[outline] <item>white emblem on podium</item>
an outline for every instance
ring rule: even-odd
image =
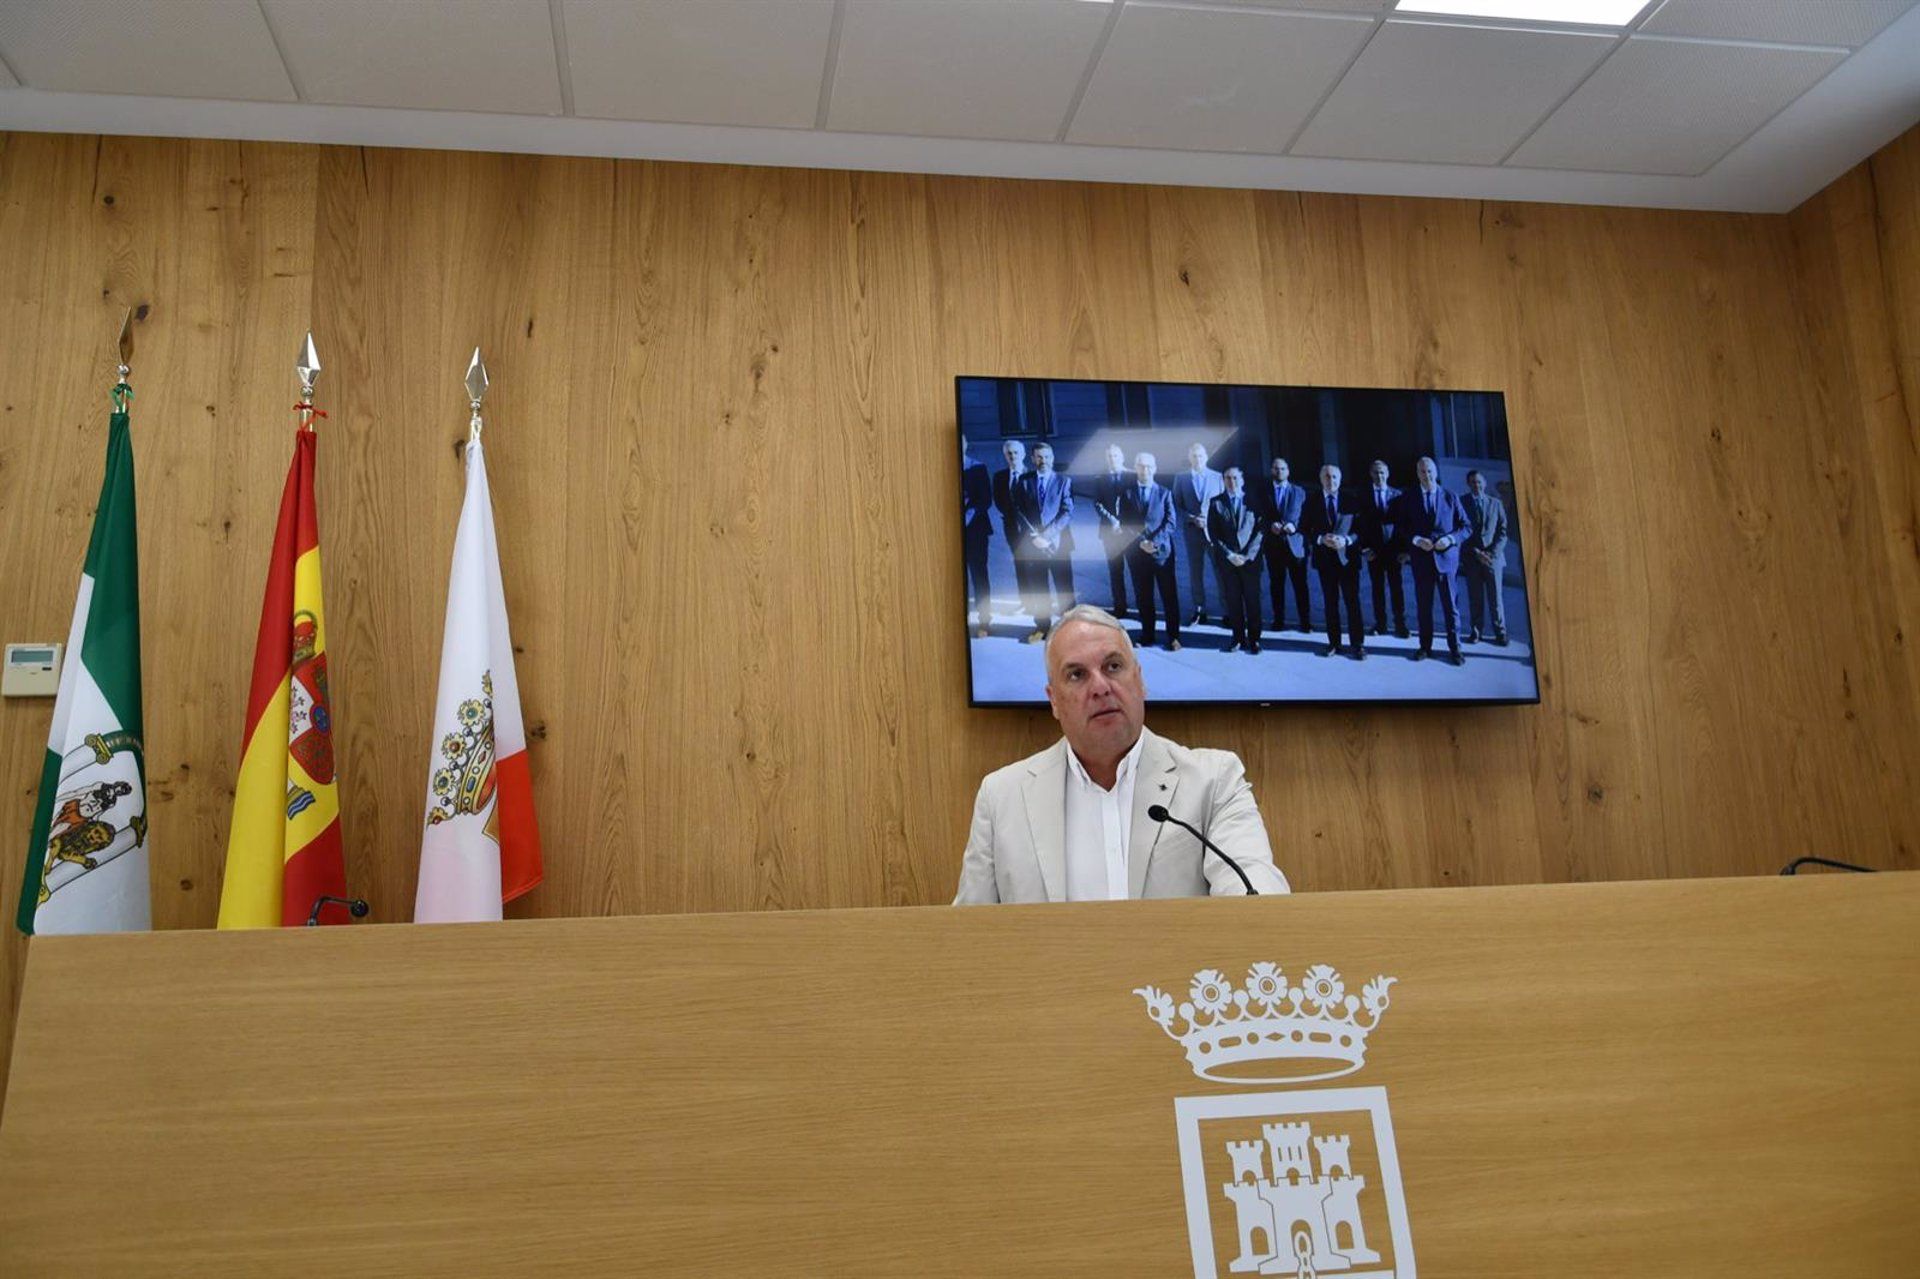
[[[1339,1087],[1180,1097],[1174,1103],[1195,1279],[1218,1279],[1241,1274],[1285,1275],[1301,1279],[1417,1279],[1385,1087]],[[1184,1048],[1195,1074],[1210,1081],[1269,1084],[1323,1081],[1354,1073],[1365,1064],[1367,1042],[1389,1004],[1390,977],[1374,977],[1357,996],[1349,996],[1337,971],[1317,964],[1292,985],[1277,964],[1253,964],[1241,990],[1215,969],[1195,974],[1187,1000],[1180,1003],[1152,986],[1137,989],[1154,1021]]]

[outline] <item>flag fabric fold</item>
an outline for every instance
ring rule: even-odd
[[[124,398],[110,421],[105,471],[70,628],[34,816],[16,923],[24,933],[56,934],[144,930],[151,928],[148,824],[145,791],[134,459]]]
[[[346,896],[335,772],[314,483],[317,441],[310,426],[296,429],[295,449],[284,489],[270,562],[254,662],[218,919],[220,928],[246,928],[304,924],[319,895]],[[344,906],[329,905],[320,912],[321,923],[346,923],[349,917]]]
[[[511,643],[483,448],[477,436],[466,447],[466,490],[457,529],[449,583],[414,921],[445,922],[499,920],[505,903],[539,885],[543,874],[539,835],[534,814],[525,733]]]

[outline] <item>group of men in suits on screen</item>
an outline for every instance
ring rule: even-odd
[[[1206,573],[1217,580],[1231,651],[1259,652],[1263,628],[1261,578],[1269,586],[1273,631],[1284,631],[1289,593],[1298,631],[1312,632],[1308,572],[1319,579],[1327,643],[1322,655],[1367,656],[1361,604],[1363,574],[1371,589],[1373,634],[1408,638],[1406,572],[1410,569],[1418,623],[1417,661],[1434,656],[1434,604],[1438,603],[1451,662],[1463,663],[1455,581],[1465,578],[1471,642],[1508,643],[1502,587],[1508,529],[1504,507],[1478,471],[1469,471],[1464,495],[1441,488],[1433,458],[1419,458],[1413,487],[1395,488],[1385,462],[1373,461],[1365,490],[1343,489],[1341,467],[1328,463],[1312,491],[1292,481],[1288,460],[1275,457],[1265,478],[1250,483],[1240,467],[1212,470],[1203,443],[1188,449],[1187,468],[1165,484],[1153,453],[1138,453],[1129,469],[1121,446],[1108,447],[1105,470],[1089,484],[1116,617],[1128,616],[1129,585],[1143,645],[1157,644],[1163,615],[1168,650],[1181,649],[1180,567],[1192,602],[1187,624],[1205,623]],[[990,513],[997,513],[1012,556],[1020,596],[1035,624],[1026,642],[1044,641],[1056,618],[1074,605],[1071,519],[1075,498],[1071,478],[1056,471],[1050,444],[1036,444],[1029,467],[1024,443],[1003,442],[1004,469],[992,474],[967,459],[964,439],[962,492],[969,599],[978,636],[987,634]]]

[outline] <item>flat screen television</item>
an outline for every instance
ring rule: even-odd
[[[1090,603],[1113,613],[1132,636],[1153,703],[1241,705],[1394,703],[1513,704],[1539,701],[1512,454],[1501,393],[963,376],[956,378],[964,596],[971,702],[975,706],[1045,705],[1044,637],[1067,606]]]

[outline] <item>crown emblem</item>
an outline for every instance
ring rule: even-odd
[[[1364,1063],[1368,1037],[1389,1005],[1388,988],[1398,979],[1376,975],[1357,996],[1347,995],[1339,972],[1325,963],[1309,967],[1297,985],[1291,985],[1278,965],[1261,961],[1248,970],[1245,988],[1236,990],[1225,975],[1211,968],[1194,974],[1188,999],[1176,1005],[1173,997],[1151,986],[1136,989],[1154,1022],[1184,1047],[1190,1064],[1200,1077],[1225,1082],[1300,1082],[1333,1078],[1357,1071]]]

